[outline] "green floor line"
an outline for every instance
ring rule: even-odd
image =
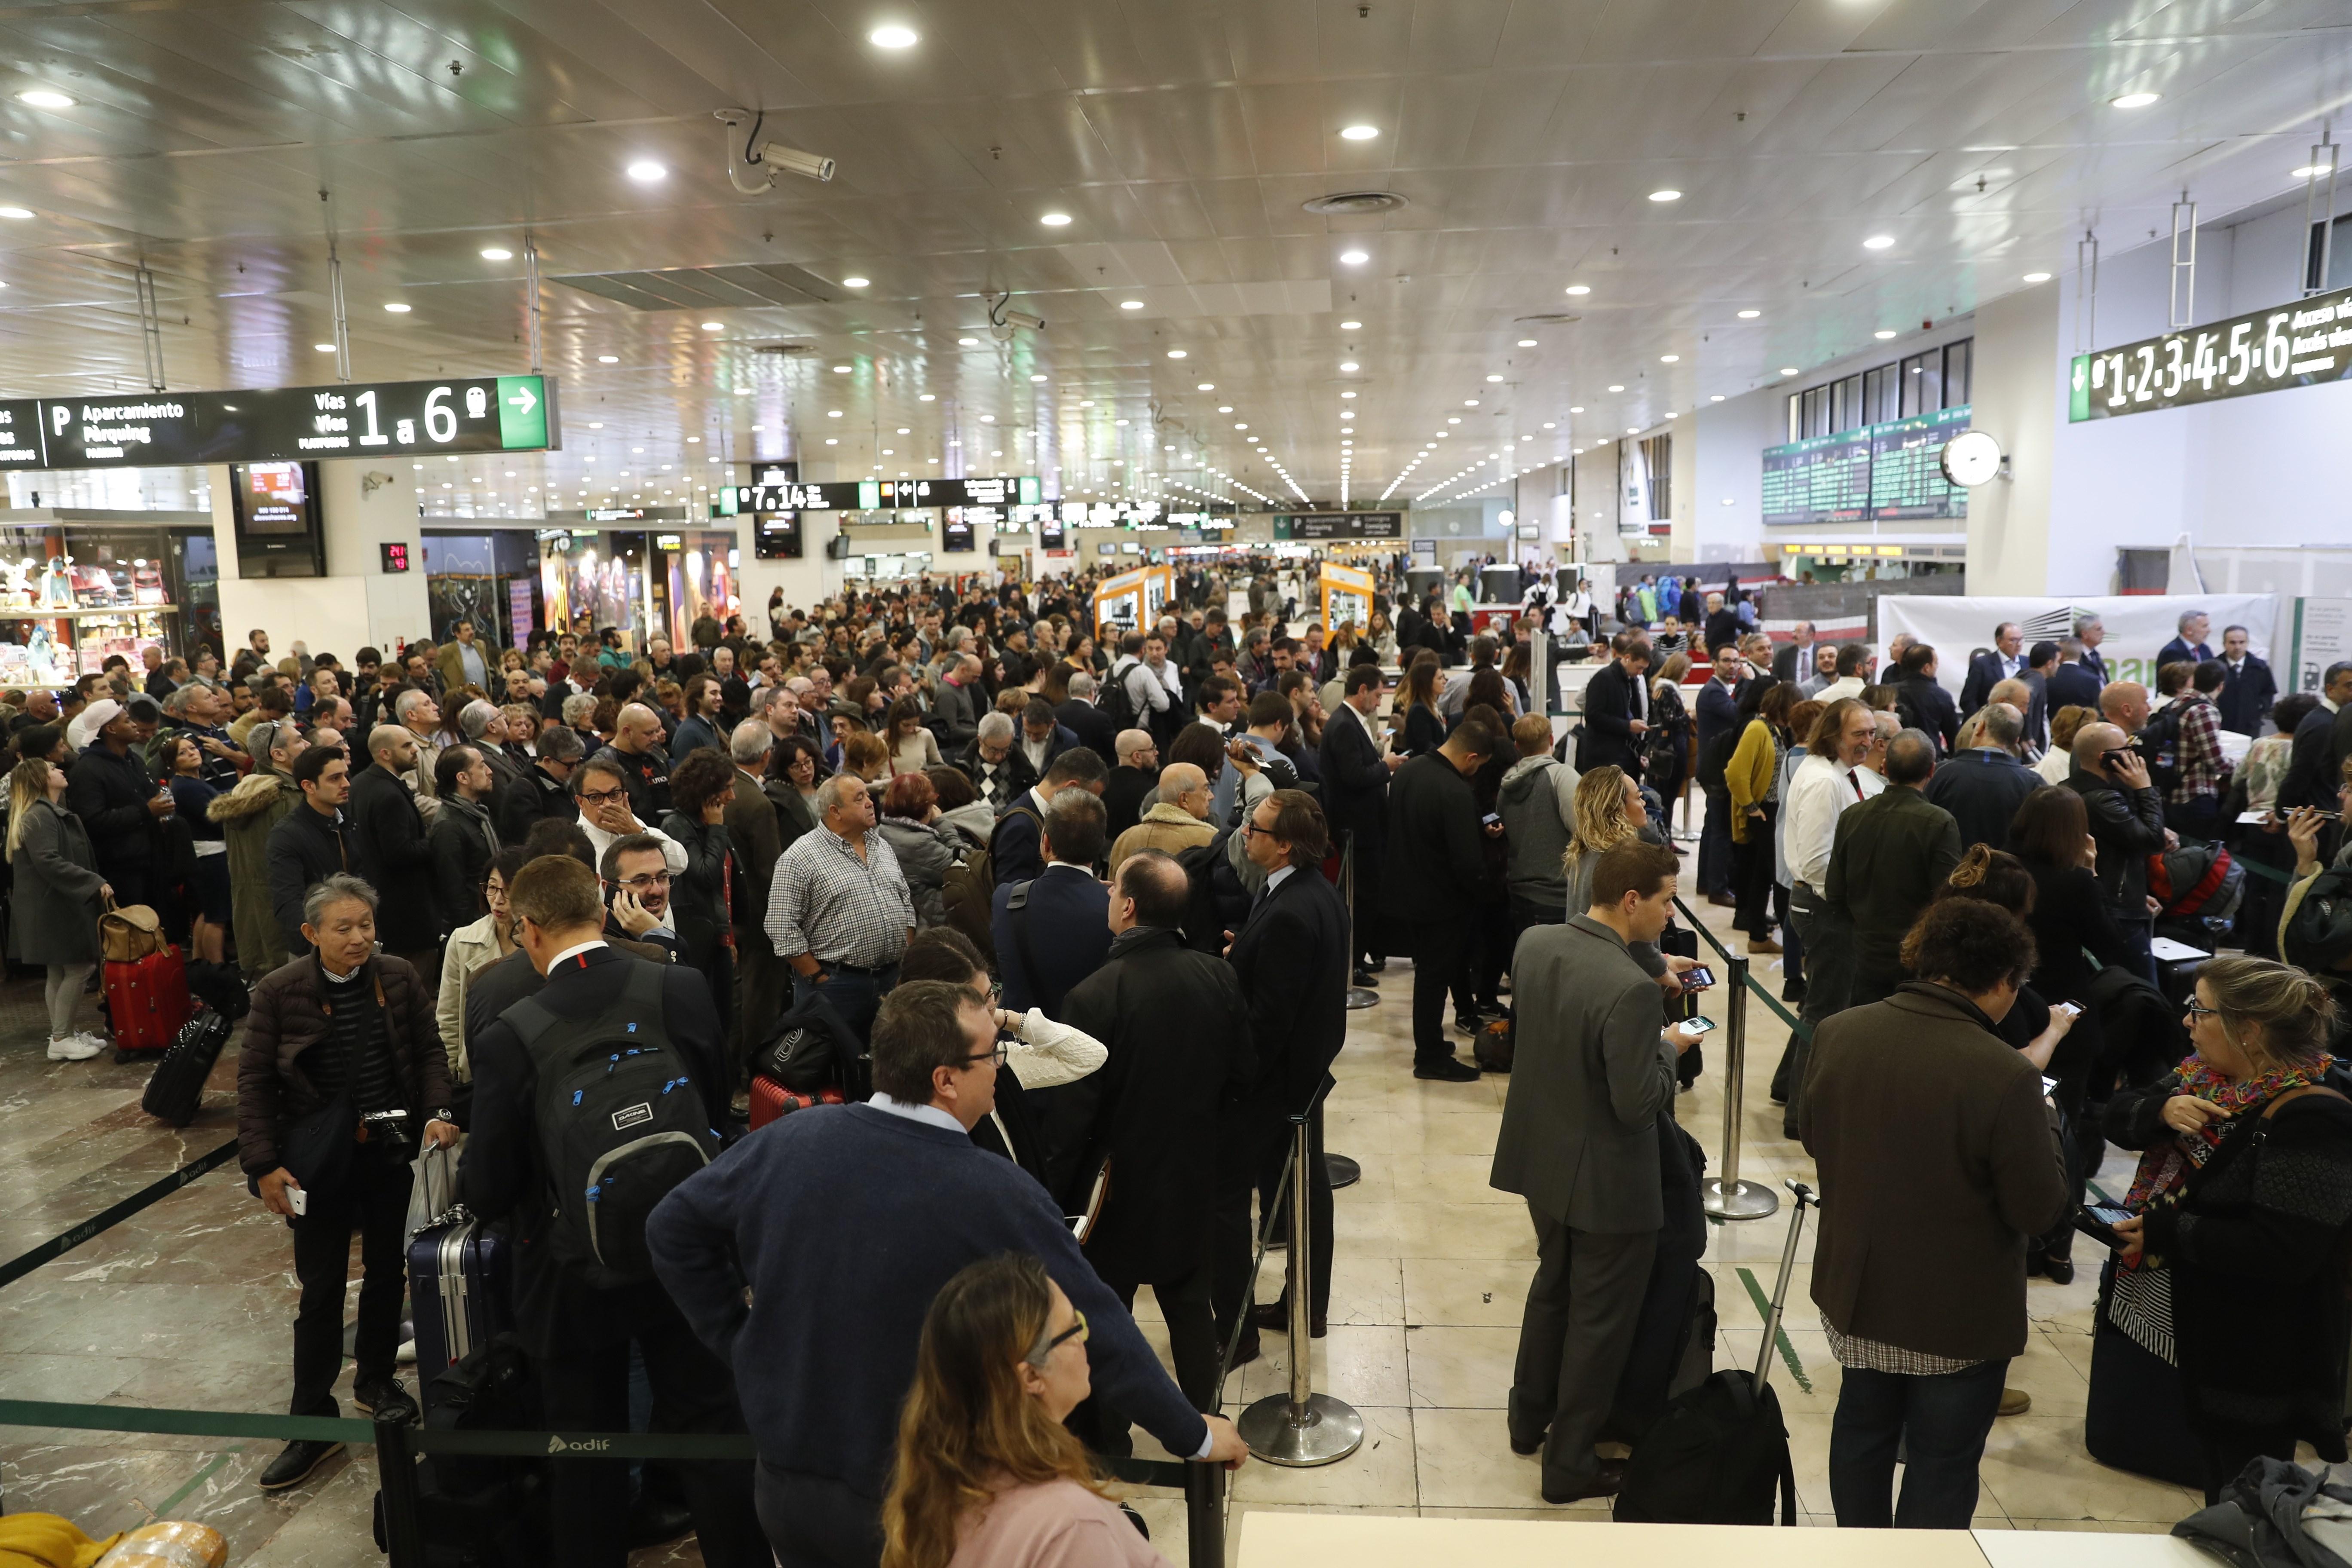
[[[245,1451],[245,1444],[215,1457],[178,1489],[153,1507],[152,1513],[157,1520],[168,1519],[173,1510],[224,1468],[232,1458]]]
[[[1809,1394],[1815,1392],[1784,1330],[1775,1329],[1775,1337],[1780,1354],[1791,1375],[1801,1389]],[[1737,1270],[1763,1322],[1771,1321],[1770,1300],[1749,1268],[1742,1265]]]

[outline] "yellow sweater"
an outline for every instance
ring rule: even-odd
[[[1761,827],[1760,819],[1748,816],[1748,808],[1764,801],[1771,787],[1778,765],[1778,750],[1770,727],[1760,719],[1750,720],[1726,767],[1726,784],[1732,804],[1731,828],[1735,843],[1748,843],[1749,827]]]

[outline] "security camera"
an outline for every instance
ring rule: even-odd
[[[743,195],[759,195],[772,189],[779,176],[787,173],[827,183],[835,177],[835,160],[761,138],[763,112],[731,107],[715,111],[715,117],[731,129],[727,139],[728,174],[733,186]],[[736,132],[748,125],[748,132],[739,135]]]
[[[1046,323],[1043,318],[1019,311],[1008,310],[1003,313],[1002,319],[1004,323],[1035,331],[1045,331]]]
[[[362,475],[361,482],[363,496],[373,494],[375,490],[394,482],[394,476],[386,473],[371,471]]]
[[[1024,328],[1041,334],[1046,328],[1046,321],[1041,317],[1008,309],[1011,294],[1007,293],[990,300],[988,314],[992,335],[999,342],[1011,342],[1014,336],[1016,329]]]

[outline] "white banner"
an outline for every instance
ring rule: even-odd
[[[2252,651],[2269,661],[2277,636],[2280,597],[2267,593],[2081,597],[1944,597],[1882,595],[1877,600],[1880,654],[1896,634],[1906,632],[1938,650],[1938,683],[1958,695],[1965,680],[1972,650],[1992,647],[1994,628],[2002,622],[2018,622],[2027,645],[2070,636],[2074,621],[2087,615],[2100,617],[2105,633],[2099,647],[2110,681],[2137,681],[2155,690],[2157,653],[2178,635],[2179,617],[2193,609],[2210,617],[2206,644],[2219,654],[2226,626],[2247,626]]]

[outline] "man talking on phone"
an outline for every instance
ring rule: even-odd
[[[2161,795],[2151,784],[2146,763],[2118,726],[2105,722],[2082,726],[2072,743],[2072,768],[2063,785],[2082,795],[2096,850],[2095,875],[2112,914],[2138,957],[2142,975],[2153,985],[2158,983],[2151,949],[2153,905],[2147,893],[2146,857],[2168,847]]]
[[[1489,1184],[1527,1199],[1539,1254],[1528,1298],[1506,1420],[1515,1453],[1542,1452],[1542,1497],[1556,1504],[1615,1494],[1622,1479],[1622,1461],[1599,1459],[1592,1450],[1612,1409],[1643,1306],[1664,1219],[1659,1139],[1681,1136],[1671,1126],[1678,1056],[1696,1043],[1706,1026],[1696,1019],[1662,1030],[1658,984],[1628,950],[1657,940],[1673,913],[1679,862],[1674,850],[1633,840],[1602,855],[1594,868],[1591,907],[1562,924],[1532,927],[1520,939],[1513,966],[1517,1031],[1512,1092],[1506,1105]]]

